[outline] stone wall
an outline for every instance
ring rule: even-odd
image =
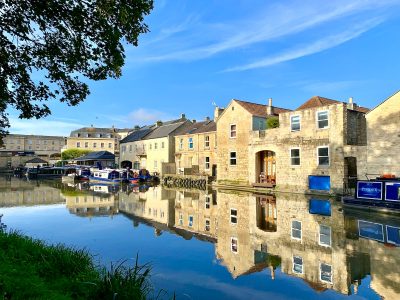
[[[367,114],[366,116],[367,122],[367,138],[368,142],[367,151],[368,155],[367,162],[367,173],[374,174],[378,174],[390,173],[400,177],[400,157],[399,153],[400,147],[400,92],[399,92],[389,98]]]

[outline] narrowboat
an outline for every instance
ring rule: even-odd
[[[347,206],[358,207],[373,210],[377,210],[385,212],[391,212],[400,213],[400,178],[393,178],[379,177],[372,180],[357,180],[356,185],[355,194],[353,197],[345,196],[342,197],[342,203]]]
[[[84,181],[88,181],[91,174],[90,169],[85,168],[81,168],[77,167],[79,168],[70,168],[67,170],[66,171],[64,176],[62,176],[62,182],[67,182]]]
[[[121,172],[117,170],[113,169],[105,169],[101,170],[94,170],[92,175],[89,177],[89,181],[92,182],[108,183],[113,184],[118,184],[126,181],[126,178],[122,177],[121,176]]]
[[[38,167],[34,168],[26,168],[26,171],[25,176],[29,179],[53,178],[59,178],[65,175],[67,169],[63,167]]]

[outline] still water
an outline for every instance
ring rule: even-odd
[[[113,188],[107,186],[80,184],[64,184],[59,181],[26,181],[14,178],[0,177],[0,214],[4,215],[2,220],[8,227],[51,243],[60,243],[89,250],[100,264],[122,261],[133,262],[138,253],[140,263],[150,263],[152,267],[152,281],[157,288],[177,293],[177,299],[400,299],[400,217],[396,217],[342,208],[341,204],[332,199],[312,199],[303,195],[282,194],[273,196],[230,191],[206,191],[165,188],[160,186],[143,188],[128,186]]]

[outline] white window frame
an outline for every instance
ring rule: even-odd
[[[232,166],[237,166],[237,152],[235,151],[230,151],[229,154],[229,165]],[[233,159],[231,156],[232,153],[235,153],[235,157]],[[234,163],[233,165],[231,160],[234,159],[235,161],[235,165]]]
[[[326,146],[318,146],[317,149],[317,165],[319,166],[326,167],[330,166],[331,161],[330,156],[330,149],[328,145],[324,145]],[[329,160],[327,165],[323,165],[319,163],[319,157],[320,159],[319,153],[319,149],[321,149],[322,148],[327,148],[328,150],[328,160]],[[325,156],[320,156],[323,157]]]
[[[188,140],[188,148],[189,150],[193,150],[194,148],[194,144],[193,137],[189,137]]]
[[[301,115],[295,114],[297,115],[291,115],[290,118],[290,126],[291,132],[297,132],[301,130]],[[298,130],[294,130],[292,127],[293,121],[292,123],[292,118],[295,118],[293,117],[298,117],[299,119],[299,128]]]
[[[319,224],[319,245],[321,246],[330,248],[332,244],[332,230],[331,226],[326,225],[322,224]],[[321,226],[328,228],[329,228],[329,245],[327,244],[322,243],[321,240]]]
[[[188,220],[188,225],[189,227],[193,227],[194,221],[194,216],[193,215],[189,215]],[[191,219],[193,220],[190,220]]]
[[[204,145],[205,149],[209,149],[210,147],[210,136],[208,135],[207,134],[204,138]]]
[[[292,220],[291,223],[291,237],[292,239],[302,241],[302,221],[296,220]],[[297,230],[298,231],[299,229],[294,228],[293,226],[293,222],[298,222],[300,223],[300,238],[296,237],[293,236],[293,230]]]
[[[304,261],[302,257],[297,255],[293,255],[292,260],[292,270],[294,274],[304,274]],[[295,258],[297,258],[301,259],[302,264],[301,265],[301,272],[297,272],[295,269],[295,265],[299,265],[295,263]]]
[[[297,167],[301,166],[301,151],[300,147],[294,147],[289,149],[290,165],[293,167]],[[292,157],[292,150],[299,150],[299,157],[298,155],[299,160],[299,164],[297,165],[298,164],[293,164],[291,159],[295,157]]]
[[[239,247],[238,242],[238,238],[236,237],[231,237],[231,252],[235,253],[236,255],[239,252],[238,249],[239,248],[238,245]],[[236,250],[234,250],[233,244],[237,245],[236,246]],[[235,243],[232,242],[235,241]]]
[[[319,130],[328,129],[330,127],[330,123],[329,110],[319,110],[321,111],[316,111],[316,128]],[[328,126],[320,128],[319,125],[319,119],[318,117],[320,113],[322,113],[325,112],[327,113]]]
[[[237,225],[238,223],[238,210],[235,208],[230,208],[230,224],[233,225]],[[236,215],[234,215],[233,216],[232,211],[236,211]],[[233,222],[232,219],[233,217],[236,221],[237,222]]]
[[[206,157],[205,158],[205,170],[209,170],[210,168],[210,157],[208,156]],[[207,160],[208,158],[208,162]]]
[[[235,124],[230,124],[229,127],[229,135],[230,139],[234,139],[237,138],[237,125]],[[232,126],[235,126],[235,129],[233,130],[232,131]],[[234,133],[234,136],[232,136],[232,133]]]
[[[332,265],[326,263],[320,262],[319,267],[319,278],[321,282],[332,284],[333,282],[333,270]],[[322,265],[330,266],[331,270],[330,275],[330,281],[324,280],[322,278]]]

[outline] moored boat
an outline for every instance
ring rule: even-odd
[[[125,180],[127,179],[122,176],[120,171],[115,169],[106,169],[102,170],[94,170],[92,175],[89,177],[89,181],[92,182],[108,183],[113,184],[117,184],[127,181]]]

